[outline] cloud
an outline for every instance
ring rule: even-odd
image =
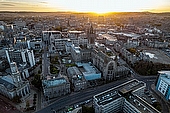
[[[44,11],[50,11],[48,12],[55,10],[51,8],[50,8],[44,5],[46,5],[46,2],[44,2],[40,4],[40,1],[39,4],[33,4],[21,2],[11,2],[13,1],[9,2],[5,1],[6,2],[0,2],[0,11],[37,11],[35,12]]]
[[[14,4],[10,4],[5,3],[0,5],[4,6],[16,6]]]
[[[40,2],[38,3],[45,4],[49,4],[46,2]]]

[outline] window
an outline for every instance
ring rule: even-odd
[[[164,91],[163,89],[162,93],[166,92]]]

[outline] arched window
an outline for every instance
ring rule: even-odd
[[[114,63],[113,62],[109,64],[108,69],[109,70],[113,70],[114,68]]]

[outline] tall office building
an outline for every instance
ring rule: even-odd
[[[105,91],[98,94],[93,97],[93,103],[95,111],[95,113],[162,113],[160,112],[144,100],[141,98],[144,93],[144,89],[146,88],[146,83],[139,81],[135,79],[132,80],[127,82],[113,88]]]
[[[159,75],[158,79],[156,83],[156,90],[158,90],[162,95],[162,96],[166,98],[166,100],[170,100],[170,71],[159,71],[159,73],[158,71]]]

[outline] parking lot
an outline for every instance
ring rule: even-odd
[[[144,50],[143,51],[143,52],[147,52],[153,54],[154,56],[154,58],[150,58],[151,61],[154,62],[158,62],[164,64],[170,64],[170,57],[169,57],[165,54],[166,53],[160,50],[152,49],[146,49]]]

